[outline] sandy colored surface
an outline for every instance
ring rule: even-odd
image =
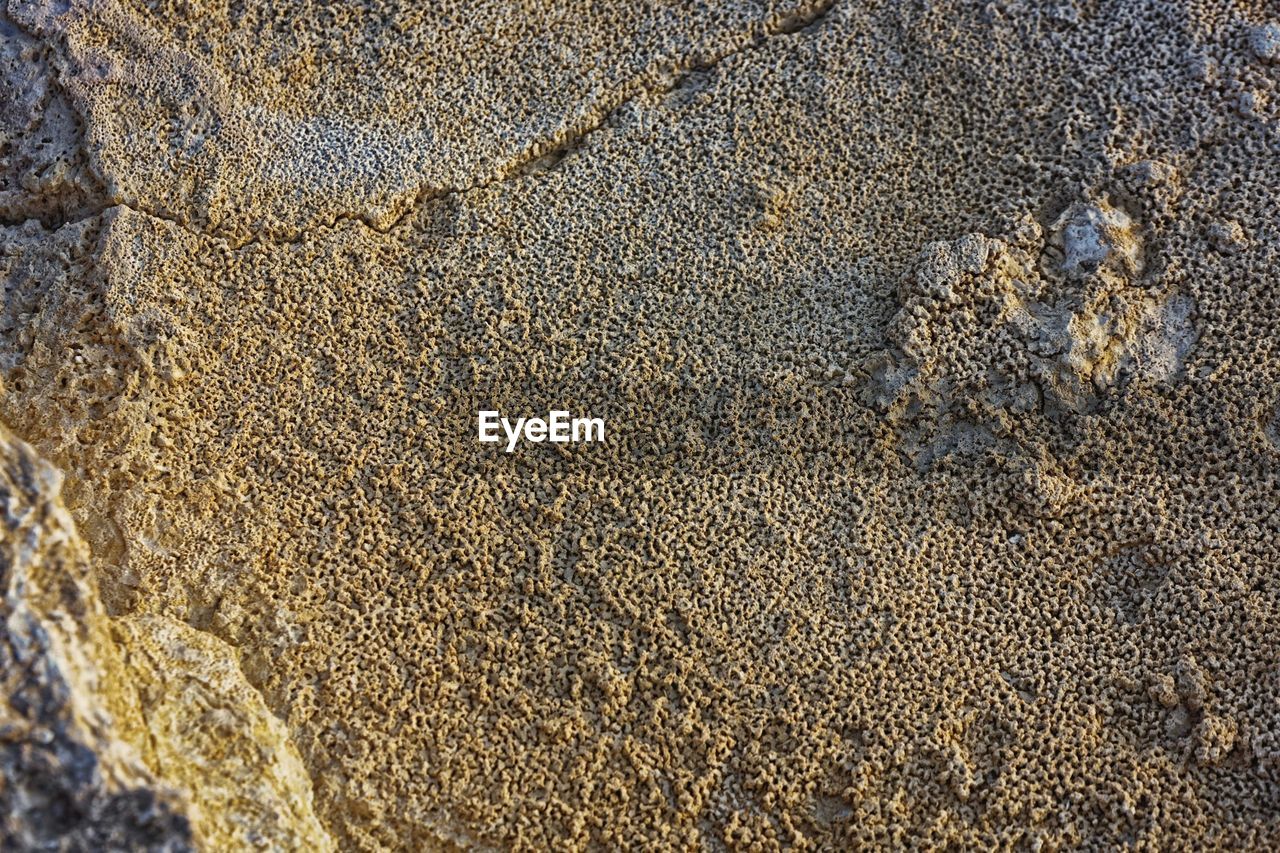
[[[9,2],[3,34],[1,420],[67,476],[61,494],[87,551],[82,572],[113,638],[78,640],[97,667],[127,655],[137,712],[157,738],[130,784],[167,793],[198,845],[314,849],[730,849],[1252,847],[1280,846],[1280,290],[1280,8],[1259,2],[691,4],[479,4],[417,12],[410,5]],[[475,441],[477,410],[539,415],[554,407],[608,419],[605,444],[501,450]],[[120,709],[100,736],[129,742],[140,725]]]
[[[86,548],[60,498],[61,476],[6,430],[0,428],[0,494],[4,499],[3,598],[4,642],[0,647],[6,705],[0,719],[0,763],[4,845],[12,850],[189,850],[196,841],[203,850],[256,848],[329,850],[333,844],[313,813],[310,781],[287,731],[244,678],[230,649],[215,637],[165,616],[109,616],[101,604]]]

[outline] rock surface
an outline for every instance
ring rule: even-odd
[[[3,503],[3,538],[0,542],[0,578],[4,587],[0,641],[0,669],[4,674],[0,712],[0,837],[6,849],[191,850],[191,827],[175,794],[159,783],[127,741],[138,740],[145,726],[136,703],[127,695],[129,675],[93,589],[86,549],[75,534],[72,521],[58,500],[60,475],[0,427],[0,499]]]
[[[80,793],[79,823],[5,800],[13,833],[144,832],[155,846],[444,849],[1279,846],[1280,479],[1278,66],[1268,58],[1264,4],[1165,2],[817,3],[449,4],[238,4],[149,0],[10,1],[3,21],[6,135],[0,165],[0,416],[67,477],[62,497],[88,548],[27,563],[76,582],[75,602],[19,587],[5,605],[61,627],[38,682],[55,690],[64,727],[92,774],[41,773]],[[522,417],[560,408],[607,419],[606,443],[502,452],[474,440],[479,408]]]
[[[310,782],[283,727],[244,680],[232,650],[217,639],[164,616],[109,618],[98,599],[86,549],[60,499],[61,475],[0,426],[0,499],[4,508],[0,561],[5,592],[0,635],[0,692],[0,839],[6,849],[156,851],[203,849],[332,849],[332,843],[311,812]]]

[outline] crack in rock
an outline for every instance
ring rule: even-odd
[[[281,224],[257,228],[240,240],[191,223],[185,218],[130,198],[115,190],[110,199],[82,205],[72,214],[49,213],[35,216],[0,215],[0,227],[16,227],[34,218],[51,231],[122,208],[171,224],[202,237],[222,240],[235,251],[257,244],[284,245],[302,242],[309,234],[336,227],[340,222],[353,221],[383,235],[397,230],[432,203],[532,177],[542,173],[582,147],[589,136],[611,124],[618,115],[640,97],[660,98],[678,88],[689,74],[710,72],[726,60],[758,48],[775,37],[792,35],[810,30],[822,22],[836,5],[836,0],[821,1],[778,18],[745,44],[674,66],[660,65],[631,80],[554,135],[535,140],[519,154],[481,178],[468,183],[446,186],[424,186],[388,220],[372,211],[340,211],[327,218],[296,226]],[[115,183],[98,174],[99,187],[110,187]],[[29,34],[38,38],[45,37],[41,27]],[[98,194],[105,195],[110,191],[98,189]]]

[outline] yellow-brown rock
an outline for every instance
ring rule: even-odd
[[[110,617],[103,611],[89,567],[89,555],[60,499],[61,474],[0,426],[0,499],[4,506],[0,559],[5,587],[1,657],[5,676],[0,699],[0,837],[12,849],[182,850],[197,842],[202,849],[327,850],[333,845],[312,812],[310,782],[285,729],[243,678],[234,650],[216,638],[164,617]]]
[[[0,285],[0,418],[66,476],[62,501],[83,538],[73,562],[84,605],[64,605],[56,582],[16,589],[7,606],[49,622],[65,717],[104,775],[101,792],[151,791],[156,843],[283,847],[370,850],[1280,848],[1280,574],[1280,219],[1280,83],[1273,4],[1200,0],[454,2],[241,3],[216,0],[9,0],[0,19]],[[476,441],[479,410],[529,417],[559,409],[606,420],[606,442],[505,448]]]

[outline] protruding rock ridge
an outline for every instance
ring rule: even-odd
[[[235,649],[216,637],[164,616],[129,616],[116,620],[113,633],[125,652],[130,677],[137,688],[153,750],[151,758],[157,773],[168,783],[187,792],[191,818],[202,845],[211,850],[258,849],[329,851],[335,846],[313,812],[312,784],[284,725],[267,709],[260,694],[247,682],[239,666]]]
[[[240,672],[233,650],[215,638],[166,617],[109,618],[99,603],[86,549],[59,499],[61,475],[0,425],[1,570],[4,593],[0,639],[0,775],[0,840],[7,849],[189,850],[195,842],[210,850],[271,849],[329,850],[333,845],[312,812],[310,782],[281,722],[271,715]]]
[[[1128,214],[1104,201],[1074,204],[1060,215],[1047,239],[1034,219],[1027,217],[1017,231],[1001,239],[972,234],[928,246],[899,289],[900,309],[887,330],[891,348],[867,363],[878,389],[876,402],[897,424],[909,425],[908,452],[919,465],[956,450],[977,450],[995,445],[998,440],[1025,442],[1063,414],[1085,414],[1130,379],[1167,383],[1175,381],[1196,337],[1192,297],[1143,279],[1144,263],[1140,228]]]
[[[0,670],[3,674],[0,702],[0,841],[6,849],[191,850],[192,831],[180,797],[152,774],[128,740],[144,734],[144,725],[131,692],[129,675],[111,637],[109,623],[94,593],[85,550],[58,498],[62,476],[0,426],[0,501],[3,505],[0,557],[4,594],[0,640]]]

